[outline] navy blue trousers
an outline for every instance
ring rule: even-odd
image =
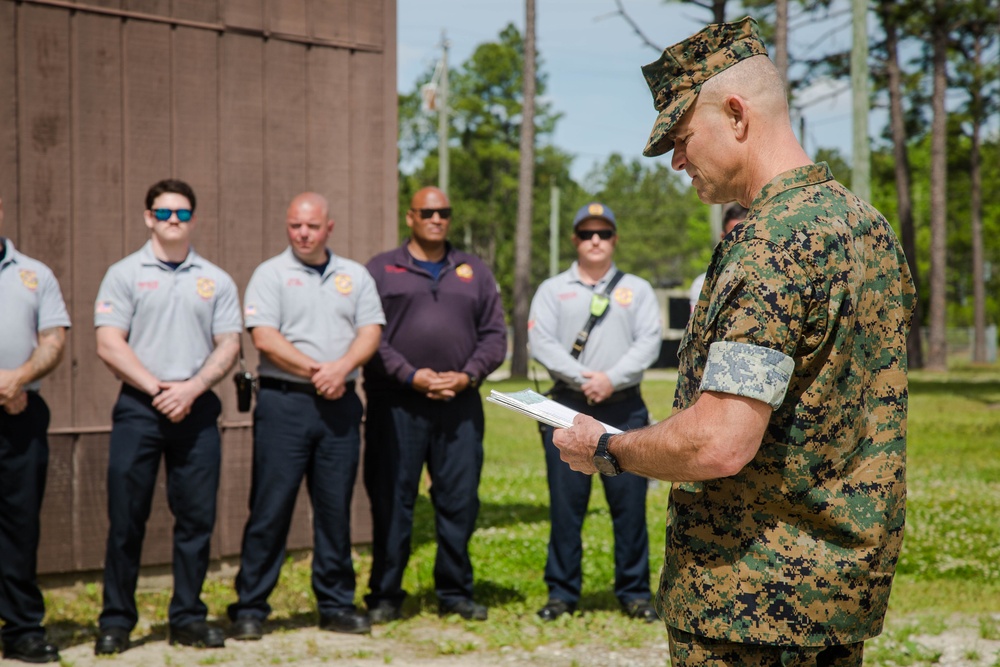
[[[0,618],[4,623],[1,635],[6,646],[28,635],[45,635],[41,625],[45,611],[43,597],[36,580],[37,554],[40,531],[40,511],[45,490],[49,452],[46,434],[50,417],[49,408],[36,392],[28,392],[28,407],[18,415],[10,415],[0,406]]]
[[[249,518],[243,536],[240,571],[235,582],[238,601],[229,607],[229,618],[250,617],[265,619],[272,610],[267,601],[277,582],[285,556],[287,537],[299,489],[305,477],[313,509],[314,544],[312,582],[320,613],[324,615],[354,607],[355,576],[351,554],[350,507],[360,454],[360,424],[363,413],[361,401],[352,389],[337,401],[278,389],[262,388],[254,412],[254,456]]]
[[[425,461],[432,481],[431,500],[434,507],[437,548],[434,572],[435,588],[440,604],[451,604],[473,596],[473,570],[468,551],[468,543],[474,530],[479,508],[478,490],[483,460],[484,416],[480,397],[475,388],[463,391],[450,401],[433,400],[406,388],[398,392],[369,394],[366,424],[365,483],[371,502],[373,522],[373,561],[369,594],[365,597],[369,608],[384,600],[399,605],[405,597],[402,580],[410,555],[414,507]]]
[[[550,597],[574,604],[580,597],[582,582],[582,528],[590,497],[592,476],[572,470],[559,456],[559,451],[552,442],[553,429],[545,427],[544,444],[550,500],[550,515],[551,527],[545,575]],[[615,544],[615,574],[614,593],[621,603],[650,599],[649,546],[646,519],[646,499],[648,483],[645,478],[626,473],[613,477],[594,475],[602,480],[612,519]],[[639,395],[611,405],[588,405],[582,396],[561,394],[555,399],[566,406],[623,430],[645,426],[648,421],[648,411]]]
[[[210,557],[210,542],[215,522],[221,458],[220,435],[217,424],[222,405],[215,393],[207,392],[196,399],[188,416],[179,423],[173,423],[151,406],[152,398],[125,385],[113,409],[107,482],[109,527],[105,559],[103,608],[99,621],[100,628],[121,627],[131,630],[139,619],[135,599],[142,545],[149,516],[161,457],[165,461],[168,504],[174,518],[172,562],[174,589],[168,611],[170,624],[180,626],[206,619],[207,609],[200,596]]]

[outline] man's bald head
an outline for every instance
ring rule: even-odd
[[[411,208],[417,210],[427,208],[442,208],[450,206],[449,200],[446,194],[438,188],[433,186],[427,186],[417,191],[414,195],[411,201]]]
[[[298,213],[305,210],[314,210],[318,211],[320,216],[325,220],[329,220],[329,204],[325,197],[315,192],[305,192],[298,195],[291,201],[288,211],[290,215],[294,211]]]

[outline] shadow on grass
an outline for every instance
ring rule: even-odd
[[[479,515],[477,521],[477,528],[493,528],[549,522],[549,509],[547,504],[530,504],[522,503],[502,504],[481,502]],[[414,509],[414,514],[411,549],[415,550],[426,544],[436,542],[434,508],[429,498],[423,494],[417,497]]]
[[[910,378],[909,380],[909,391],[911,395],[959,397],[986,405],[994,405],[1000,402],[1000,382],[932,381]]]

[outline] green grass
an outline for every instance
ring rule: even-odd
[[[623,616],[613,595],[613,543],[610,517],[599,481],[595,481],[584,532],[584,585],[579,616],[545,624],[534,616],[547,598],[543,575],[548,535],[548,502],[544,457],[534,422],[487,403],[486,459],[480,492],[482,508],[470,549],[476,572],[476,599],[490,607],[490,619],[486,624],[437,619],[433,589],[434,534],[432,509],[425,488],[416,505],[413,553],[403,586],[409,591],[404,620],[384,626],[380,633],[404,644],[409,655],[458,655],[506,647],[527,650],[546,644],[605,647],[609,636],[617,648],[657,646],[665,654],[666,640],[663,625],[638,623]],[[1000,634],[1000,501],[1000,367],[986,369],[960,369],[942,377],[918,372],[911,375],[908,468],[909,497],[906,534],[884,634],[866,646],[866,665],[931,665],[942,655],[919,644],[919,636],[941,634],[959,615],[986,640]],[[279,631],[316,623],[308,557],[291,558],[271,599]],[[89,641],[100,607],[100,586],[90,585],[47,592],[48,624],[81,641]],[[653,589],[662,560],[668,484],[653,483],[647,507]],[[169,591],[140,593],[140,614],[155,637],[164,637]],[[673,381],[653,378],[643,384],[643,392],[655,420],[667,418],[672,399]],[[211,614],[221,619],[233,598],[231,577],[213,577],[206,585],[205,598]],[[359,606],[371,563],[368,549],[361,546],[356,553]],[[483,389],[516,390],[532,384],[524,381],[486,383]]]

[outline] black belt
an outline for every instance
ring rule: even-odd
[[[641,397],[640,387],[636,385],[615,392],[597,405],[607,405],[619,403],[629,399]],[[566,388],[556,390],[553,394],[553,398],[565,397],[575,401],[589,403],[585,395],[581,392]]]
[[[322,398],[314,384],[289,381],[264,376],[258,377],[258,386],[262,389],[271,389],[281,391],[285,393],[300,393],[309,395],[318,398]],[[355,391],[355,381],[352,380],[345,383],[345,394]]]
[[[143,401],[149,402],[151,403],[154,397],[151,395],[126,383],[122,383],[121,393]]]

